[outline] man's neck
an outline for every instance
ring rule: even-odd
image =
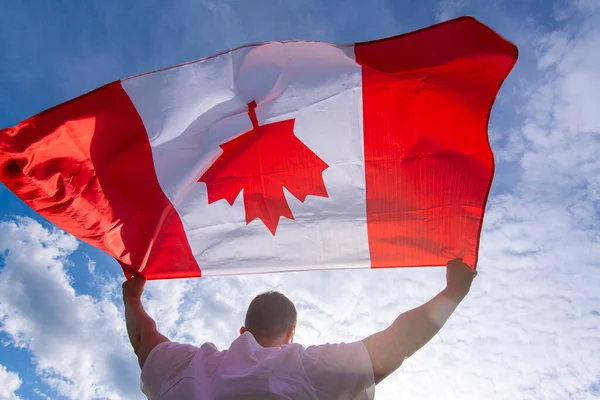
[[[260,345],[265,348],[280,348],[285,344],[283,340],[280,338],[273,339],[271,340],[267,340],[260,338],[255,338],[259,345]]]

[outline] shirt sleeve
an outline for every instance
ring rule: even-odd
[[[329,344],[308,347],[305,351],[303,362],[307,376],[316,392],[319,399],[373,400],[374,396],[375,381],[372,366],[368,352],[362,341],[353,343]]]
[[[142,369],[141,376],[141,390],[150,400],[158,398],[165,386],[169,382],[177,379],[180,374],[187,369],[192,359],[199,349],[198,347],[186,344],[182,344],[173,342],[163,342],[153,348],[147,358]]]

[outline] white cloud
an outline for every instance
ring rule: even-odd
[[[0,271],[0,330],[6,333],[14,346],[27,348],[31,353],[36,369],[42,380],[59,393],[68,398],[87,399],[97,398],[118,399],[130,399],[139,397],[139,376],[135,360],[126,340],[122,315],[117,306],[108,298],[95,299],[87,295],[77,294],[72,286],[72,281],[67,271],[67,256],[77,248],[77,242],[74,238],[59,231],[46,229],[33,220],[25,218],[12,221],[0,222],[0,251],[4,256],[4,266]]]
[[[36,388],[35,387],[34,392],[35,394],[41,398],[47,400],[52,400],[52,398],[38,389]]]
[[[469,0],[442,0],[436,3],[434,8],[435,12],[435,19],[440,22],[445,21],[461,16],[461,13],[469,3]]]
[[[586,194],[588,200],[598,199],[600,195],[600,179],[598,175],[600,168],[600,114],[597,107],[600,97],[597,89],[600,85],[600,16],[600,6],[592,7],[592,2],[575,2],[578,12],[567,21],[567,27],[538,38],[539,60],[539,68],[545,79],[532,93],[527,106],[527,118],[521,134],[529,146],[529,150],[522,159],[525,180],[536,186],[563,186],[567,191],[552,191],[563,198],[576,194]]]
[[[19,400],[20,398],[15,392],[21,387],[22,381],[17,373],[9,371],[7,369],[4,365],[0,364],[0,400]]]
[[[83,253],[84,257],[86,258],[87,264],[88,273],[91,275],[94,275],[96,267],[96,261],[92,260],[88,254],[87,253]]]

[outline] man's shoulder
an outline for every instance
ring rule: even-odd
[[[307,355],[313,356],[317,356],[324,355],[342,353],[340,354],[349,353],[362,353],[366,351],[366,347],[362,341],[358,341],[354,342],[348,342],[332,343],[328,342],[323,344],[311,345],[306,348],[307,349],[302,348]]]
[[[202,350],[214,352],[215,351],[219,351],[215,344],[211,342],[204,342],[198,349],[198,350]]]
[[[305,349],[302,359],[307,376],[320,398],[368,399],[372,399],[374,395],[374,378],[372,366],[366,346],[360,341],[347,343],[328,343],[310,346]]]
[[[221,353],[212,342],[206,342],[198,346],[189,343],[171,342],[165,342],[157,346],[151,353],[149,359],[157,357],[163,361],[168,360],[173,363],[184,364],[191,362],[191,360],[197,357],[204,358],[216,353]]]

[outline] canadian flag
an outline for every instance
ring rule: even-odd
[[[517,59],[516,47],[473,18],[461,18],[435,26],[379,41],[340,46],[316,42],[275,42],[246,46],[197,61],[114,82],[0,131],[0,180],[39,213],[64,230],[117,258],[127,275],[136,272],[152,279],[319,269],[372,268],[445,265],[449,259],[461,258],[475,269],[483,215],[494,172],[493,156],[487,137],[488,118],[498,90]]]

